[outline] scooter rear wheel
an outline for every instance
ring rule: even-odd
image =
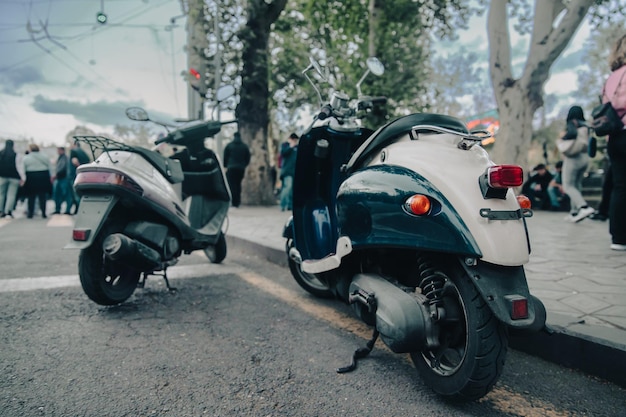
[[[302,272],[301,265],[294,260],[288,255],[288,262],[291,273],[294,278],[299,285],[308,292],[317,297],[322,298],[333,298],[334,294],[329,285],[322,281],[314,274],[310,274],[303,271]],[[293,246],[293,239],[288,239],[286,246],[287,255]]]
[[[215,245],[212,245],[204,249],[205,254],[211,263],[219,264],[224,260],[227,254],[227,245],[224,233],[220,233],[220,235]]]
[[[133,293],[137,287],[140,277],[140,272],[121,264],[106,259],[101,248],[101,242],[99,239],[87,248],[82,250],[79,256],[78,268],[80,280],[83,290],[90,299],[98,304],[107,306],[121,303],[127,300]]]
[[[445,313],[439,323],[439,348],[411,353],[412,359],[423,380],[436,392],[452,399],[461,401],[476,400],[487,394],[501,375],[507,351],[506,327],[496,319],[489,307],[480,295],[468,276],[463,273],[458,273],[446,282],[440,297]],[[439,271],[440,276],[446,276],[443,272]]]

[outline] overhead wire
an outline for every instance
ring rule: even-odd
[[[174,36],[171,25],[126,24],[128,22],[147,11],[156,9],[168,3],[170,0],[165,0],[159,3],[150,5],[147,7],[140,6],[126,14],[125,18],[118,23],[112,24],[108,24],[104,27],[97,27],[97,31],[91,30],[72,36],[55,36],[56,39],[62,40],[69,45],[71,45],[82,40],[88,35],[90,35],[93,43],[93,37],[112,29],[121,27],[130,28],[146,28],[154,30],[159,30],[170,31],[170,39],[171,47],[169,52],[172,60],[172,72],[174,91],[174,97],[176,101],[177,110],[179,110],[178,94],[176,86],[174,41]],[[51,47],[52,51],[47,51],[49,56],[60,64],[80,77],[88,80],[95,75],[97,81],[115,89],[116,87],[110,83],[107,79],[98,73],[90,66],[89,71],[92,77],[86,76],[77,68],[69,64],[62,58],[58,56],[59,49],[63,49],[58,45]],[[37,14],[33,10],[33,4],[47,1],[48,5],[48,15],[45,21],[49,18],[53,3],[61,3],[61,1],[44,0],[40,1],[35,0],[31,0],[27,6],[29,19]],[[0,68],[0,73],[14,68],[41,55],[33,55],[13,64]],[[66,48],[60,52],[64,52],[75,61],[83,65],[88,65],[72,51]],[[74,27],[87,26],[92,28],[96,25],[75,23],[69,24],[60,24],[56,23],[48,26],[59,27]],[[12,23],[11,27],[2,28],[2,29],[11,30],[21,26]],[[41,26],[48,25],[41,23],[40,19]],[[8,43],[10,42],[4,41],[0,43]],[[164,72],[163,67],[160,71]]]
[[[139,7],[123,20],[122,19],[122,24],[128,21],[149,10],[155,9],[169,3],[169,0],[165,0],[158,4],[148,6],[147,8]],[[8,71],[25,63],[35,58],[39,57],[39,55],[33,55],[22,60],[17,62],[0,68],[0,72]],[[106,26],[95,32],[91,31],[82,33],[74,36],[71,40],[75,41],[70,43],[78,42],[88,35],[93,35],[103,33],[109,29]],[[30,0],[31,7],[34,0]],[[72,57],[78,59],[74,54]],[[88,25],[93,28],[95,25]],[[116,25],[108,25],[109,27]],[[66,49],[65,51],[69,53]]]

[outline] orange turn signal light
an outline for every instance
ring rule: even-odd
[[[421,215],[428,214],[431,209],[431,201],[426,195],[417,194],[408,198],[405,203],[405,207],[409,213],[416,215]]]
[[[531,209],[531,202],[529,198],[527,196],[523,195],[519,195],[516,197],[520,208],[525,209]]]

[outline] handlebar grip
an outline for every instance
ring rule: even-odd
[[[167,142],[169,139],[170,141],[170,136],[169,134],[164,136],[163,137],[158,139],[154,142],[156,144],[154,145],[159,145],[159,144]]]
[[[371,100],[373,104],[386,104],[387,100],[387,97],[383,96],[374,96],[376,97],[372,97]]]
[[[332,109],[330,105],[324,105],[321,110],[317,117],[319,121],[320,120],[323,120],[331,116],[332,114]]]

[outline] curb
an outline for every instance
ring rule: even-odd
[[[626,332],[620,331],[606,327],[586,325],[578,322],[571,322],[571,317],[555,313],[548,313],[548,320],[547,325],[554,333],[541,332],[533,333],[518,331],[509,331],[509,347],[569,368],[580,370],[591,375],[599,377],[626,388]]]
[[[599,377],[618,385],[626,388],[626,332],[595,325],[588,325],[578,322],[572,322],[572,318],[561,314],[548,312],[547,324],[552,333],[542,331],[537,333],[512,330],[509,331],[509,348],[527,353],[568,368],[580,370],[588,374]],[[283,267],[288,267],[286,255],[284,251],[228,234],[226,238],[229,248],[238,249],[245,253],[254,254],[270,262]]]

